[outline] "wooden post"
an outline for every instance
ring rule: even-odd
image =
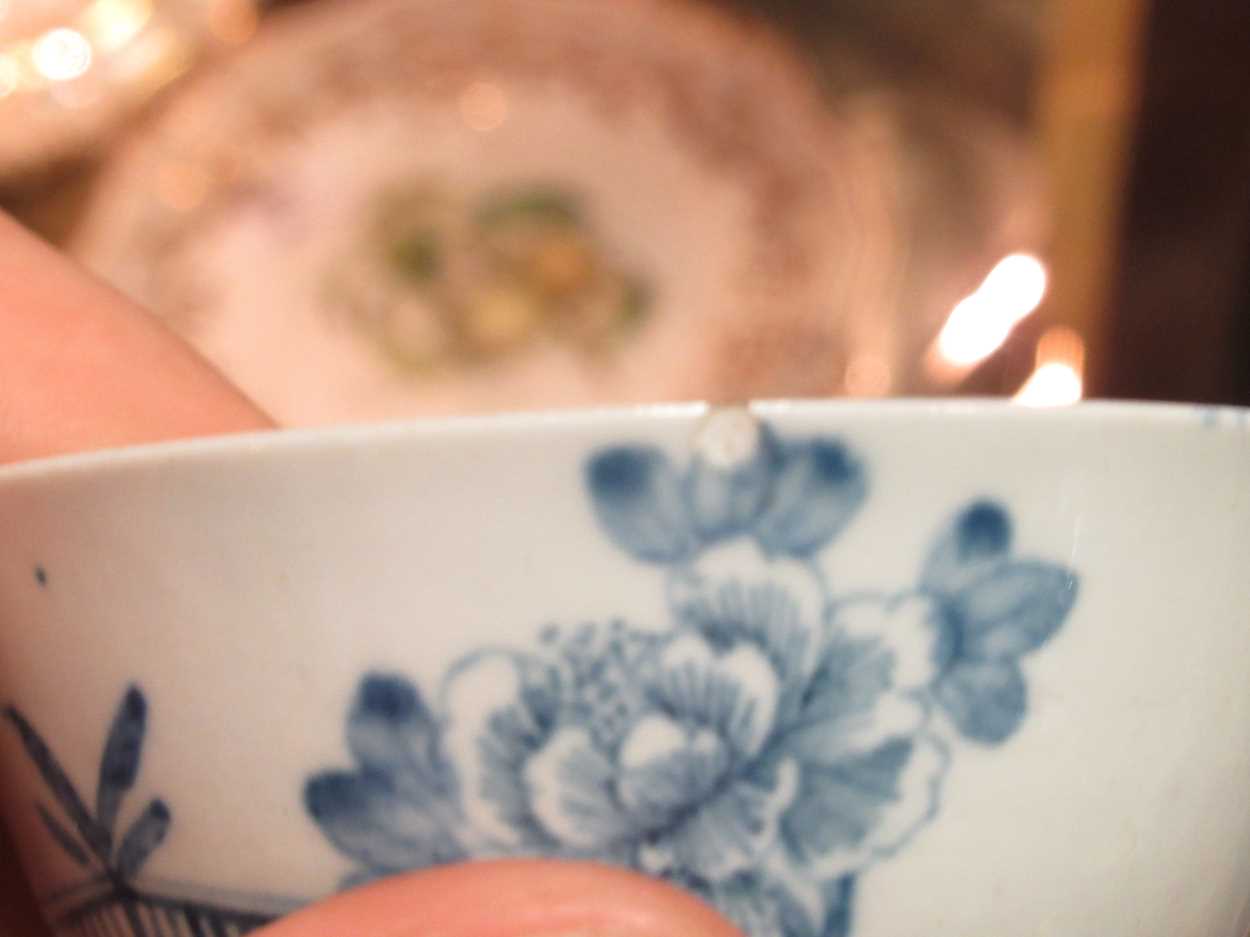
[[[1109,304],[1116,269],[1125,185],[1130,168],[1139,86],[1144,26],[1148,11],[1146,0],[1051,0],[1038,97],[1040,147],[1048,170],[1052,222],[1049,255],[1052,275],[1049,297],[1039,316],[1046,324],[1068,327],[1085,341],[1085,382],[1087,395],[1100,396],[1107,392],[1110,347]]]

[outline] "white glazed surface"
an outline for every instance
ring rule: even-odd
[[[141,685],[151,708],[140,776],[123,809],[122,826],[154,796],[171,805],[174,825],[144,871],[143,882],[250,896],[277,909],[331,893],[356,866],[333,848],[305,810],[301,794],[311,774],[352,767],[343,725],[364,672],[401,673],[431,698],[451,665],[485,646],[533,649],[544,626],[623,620],[644,629],[670,626],[664,575],[616,546],[598,524],[583,477],[586,457],[607,445],[650,443],[685,467],[706,412],[694,407],[459,421],[198,442],[25,466],[0,472],[0,523],[9,541],[0,578],[0,707],[17,706],[49,744],[86,801],[93,802],[102,741],[125,687]],[[1018,730],[1000,745],[974,744],[937,713],[933,728],[950,756],[933,817],[894,853],[858,867],[850,930],[855,937],[1049,935],[1117,937],[1242,937],[1250,923],[1250,679],[1250,591],[1250,425],[1246,411],[1089,405],[1062,412],[1030,412],[987,403],[763,406],[754,409],[782,438],[837,437],[862,463],[869,494],[847,527],[813,558],[836,596],[911,585],[938,535],[964,504],[988,497],[1010,511],[1015,553],[1063,565],[1079,577],[1080,593],[1062,628],[1023,661],[1029,708]],[[0,806],[43,893],[83,874],[50,842],[33,805],[51,802],[9,724],[0,721]]]

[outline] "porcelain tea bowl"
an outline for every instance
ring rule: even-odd
[[[1240,410],[1096,404],[1043,412],[989,402],[769,403],[742,409],[670,408],[482,418],[254,435],[61,458],[0,470],[0,522],[8,541],[0,572],[0,806],[53,928],[62,934],[242,934],[318,898],[395,872],[486,857],[545,856],[602,861],[654,875],[695,892],[753,937],[1092,935],[1103,937],[1245,937],[1250,895],[1250,419]]]

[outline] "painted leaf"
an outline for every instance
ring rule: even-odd
[[[118,848],[115,867],[122,880],[129,881],[136,876],[153,853],[164,840],[168,833],[172,817],[169,809],[165,803],[159,799],[151,802],[131,826]]]
[[[865,499],[867,488],[864,471],[845,446],[835,441],[818,439],[787,448],[780,471],[776,475],[769,501],[755,522],[755,535],[767,552],[808,555],[827,544],[848,522]]]
[[[641,447],[621,447],[602,452],[591,460],[587,469],[588,481],[596,514],[604,530],[619,546],[636,557],[647,562],[667,564],[681,561],[691,553],[696,543],[678,477],[667,457],[657,449]]]
[[[880,824],[882,813],[902,798],[900,780],[913,754],[912,739],[898,739],[866,754],[825,765],[806,765],[801,778],[799,796],[782,821],[785,839],[798,863],[823,863],[839,853],[862,850]]]
[[[101,762],[97,792],[96,820],[111,838],[114,834],[117,815],[125,795],[134,785],[138,775],[147,720],[147,702],[141,690],[131,686],[118,708],[108,736]]]
[[[1010,551],[1013,535],[1010,518],[1004,506],[989,500],[982,500],[973,503],[959,513],[931,550],[921,575],[922,586],[941,592],[952,593],[986,574],[1005,559]]]
[[[37,811],[44,825],[52,837],[71,858],[79,865],[85,867],[90,864],[90,857],[78,839],[63,826],[50,812],[43,804],[37,804]]]
[[[100,860],[107,863],[110,857],[111,838],[91,815],[58,761],[39,735],[19,711],[10,706],[5,711],[5,716],[17,731],[24,748],[59,805],[71,821],[80,838]]]
[[[806,761],[821,762],[840,758],[849,750],[862,750],[862,739],[877,735],[876,715],[889,690],[892,662],[889,655],[869,642],[841,640],[830,643],[824,651],[798,702],[798,710],[785,729],[785,747]]]
[[[958,729],[969,739],[989,745],[1001,744],[1016,731],[1024,717],[1027,705],[1027,690],[1024,678],[1017,664],[1011,661],[993,662],[964,661],[953,666],[935,687],[935,696],[951,717]]]
[[[1012,562],[972,584],[956,597],[952,610],[961,626],[961,652],[969,659],[1000,660],[1009,659],[1035,650],[1049,639],[1065,620],[1075,601],[1077,593],[1077,578],[1072,572],[1061,566],[1034,561]]]
[[[381,674],[368,674],[362,681],[348,722],[347,737],[353,755],[366,771],[384,776],[411,796],[428,798],[451,795],[455,786],[453,774],[440,748],[438,726],[416,687],[403,677]]]
[[[389,873],[461,859],[464,853],[448,834],[436,804],[415,803],[401,797],[385,779],[373,775],[342,772],[326,772],[312,778],[305,787],[305,804],[309,814],[336,848],[370,869]]]

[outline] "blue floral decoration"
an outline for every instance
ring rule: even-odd
[[[148,714],[147,699],[138,687],[128,688],[113,718],[101,758],[94,811],[80,795],[48,745],[17,707],[7,706],[2,714],[17,734],[27,754],[38,771],[54,801],[69,824],[64,824],[48,806],[38,804],[38,815],[50,837],[77,866],[95,872],[95,881],[108,884],[116,891],[124,891],[163,842],[171,824],[171,811],[162,799],[153,799],[119,839],[117,824],[122,803],[138,779]]]
[[[954,733],[984,745],[1000,745],[1018,728],[1027,710],[1022,658],[1052,638],[1073,607],[1077,577],[1063,566],[1011,556],[1011,519],[1002,504],[981,500],[962,509],[938,538],[915,584],[890,595],[835,596],[815,561],[854,518],[868,496],[868,472],[860,459],[838,438],[781,439],[765,425],[745,453],[698,455],[681,471],[661,449],[626,445],[597,452],[586,463],[586,481],[599,525],[624,552],[661,572],[671,616],[656,629],[615,621],[547,629],[532,649],[481,650],[452,666],[429,699],[402,674],[365,675],[348,718],[347,741],[356,767],[317,774],[305,786],[306,807],[327,838],[359,868],[346,884],[459,859],[540,854],[611,862],[660,876],[702,895],[753,937],[840,937],[850,932],[857,876],[901,850],[937,813]]]
[[[114,714],[101,754],[94,807],[81,795],[47,742],[17,707],[6,705],[0,714],[15,732],[26,754],[43,781],[53,807],[38,802],[34,808],[49,837],[78,871],[77,879],[47,896],[44,911],[58,934],[114,934],[121,928],[132,937],[157,937],[173,933],[212,934],[245,934],[276,919],[278,912],[245,909],[186,895],[172,895],[140,888],[139,875],[170,834],[174,814],[163,799],[154,798],[124,827],[118,826],[123,804],[139,779],[149,715],[147,696],[139,686],[128,687]]]
[[[1008,513],[999,505],[988,501],[975,503],[960,514],[934,548],[922,574],[922,589],[938,603],[949,650],[942,673],[931,689],[934,697],[967,738],[987,744],[1001,743],[1015,732],[1027,712],[1027,686],[1019,660],[1048,641],[1067,617],[1077,596],[1077,577],[1066,567],[1033,559],[1011,558],[1012,527]]]

